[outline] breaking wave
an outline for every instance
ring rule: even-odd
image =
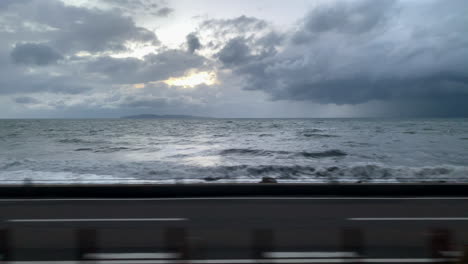
[[[300,152],[280,151],[265,150],[253,149],[241,149],[234,148],[230,149],[221,150],[220,155],[244,155],[261,156],[282,155],[295,156],[299,156],[307,158],[319,158],[336,157],[345,156],[348,154],[343,151],[335,149],[316,152],[308,152],[304,151]]]
[[[85,143],[90,143],[90,142],[80,139],[76,138],[72,138],[70,139],[66,138],[68,139],[62,139],[57,141],[60,143],[70,143],[74,144]]]
[[[63,139],[57,141],[60,143],[69,144],[97,144],[106,143],[106,141],[102,140],[88,140],[77,138],[67,138]]]
[[[468,167],[447,165],[431,167],[390,167],[380,164],[359,164],[343,166],[297,165],[248,165],[214,166],[203,167],[190,165],[159,163],[137,163],[122,165],[116,163],[102,164],[98,162],[85,170],[71,166],[65,171],[56,171],[40,169],[25,169],[22,162],[9,162],[3,165],[3,170],[0,170],[0,183],[5,184],[22,184],[26,183],[41,184],[81,184],[85,183],[100,184],[126,183],[130,184],[137,183],[215,182],[260,182],[263,177],[271,177],[280,182],[329,183],[397,183],[432,182],[468,182]],[[103,168],[95,168],[99,163]]]
[[[248,166],[250,165],[240,165],[236,166],[225,166],[202,169],[199,171],[211,176],[204,177],[204,180],[209,182],[216,181],[232,180],[236,179],[241,182],[246,179],[253,179],[258,180],[266,176],[275,178],[281,182],[295,181],[306,182],[318,182],[322,183],[337,182],[354,182],[358,183],[375,182],[392,182],[396,183],[415,182],[468,182],[468,180],[465,175],[468,173],[468,167],[457,166],[437,167],[386,167],[378,165],[361,165],[340,167],[334,166],[324,167],[302,166],[296,165],[292,166],[270,165]]]
[[[97,153],[110,153],[122,151],[134,151],[141,150],[141,148],[137,148],[119,147],[101,147],[97,148],[78,148],[74,150],[79,152],[82,151],[87,151]]]
[[[305,137],[322,138],[333,138],[338,137],[340,136],[327,134],[310,133],[309,133],[306,133],[302,135]]]

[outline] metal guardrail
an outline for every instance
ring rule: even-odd
[[[342,228],[340,237],[341,245],[336,252],[275,252],[275,233],[273,229],[256,229],[251,231],[251,259],[208,259],[202,258],[200,252],[194,252],[195,245],[189,245],[189,230],[181,227],[173,227],[164,229],[163,252],[152,252],[148,253],[134,252],[117,253],[101,252],[98,238],[100,230],[92,228],[79,228],[75,230],[76,247],[74,260],[50,261],[50,263],[76,263],[97,264],[101,263],[152,264],[160,264],[165,263],[176,264],[180,263],[189,264],[216,264],[279,263],[393,263],[423,263],[468,264],[468,245],[464,248],[463,252],[455,251],[452,247],[452,235],[449,229],[432,229],[427,239],[427,245],[431,255],[426,258],[399,258],[395,255],[391,258],[370,258],[366,257],[365,237],[363,231],[358,228]],[[4,264],[25,263],[36,263],[32,261],[18,261],[15,255],[15,249],[12,242],[13,237],[10,229],[0,229],[0,263]],[[47,263],[47,261],[41,261],[40,263]]]

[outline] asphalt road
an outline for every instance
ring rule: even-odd
[[[433,257],[450,258],[463,254],[464,246],[468,244],[468,197],[400,197],[396,198],[374,197],[256,197],[210,198],[74,199],[0,199],[0,255],[11,263],[36,263],[39,259],[51,264],[53,260],[94,259],[108,259],[97,263],[165,263],[170,259],[190,259],[192,263],[336,263],[345,260],[366,263],[421,263]]]

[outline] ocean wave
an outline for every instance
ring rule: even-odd
[[[86,173],[61,172],[47,171],[23,170],[17,170],[15,171],[0,171],[0,183],[4,185],[38,184],[40,185],[49,184],[62,184],[66,185],[73,184],[120,184],[125,183],[132,184],[149,183],[152,181],[147,181],[140,179],[128,177],[119,177],[111,175],[102,175]]]
[[[282,151],[263,150],[257,149],[243,149],[234,148],[230,149],[221,150],[220,155],[245,155],[260,156],[283,155],[294,157],[315,158],[338,157],[347,155],[348,154],[340,150],[335,149],[316,152],[308,152],[304,151],[300,152]]]
[[[58,140],[59,143],[70,143],[74,144],[81,143],[90,143],[90,142],[77,138],[68,138],[64,139]]]
[[[73,151],[77,151],[78,152],[83,151],[87,151],[97,153],[110,153],[122,151],[137,151],[143,149],[141,148],[137,148],[119,147],[104,147],[94,148],[90,148],[84,147],[86,148],[78,148]]]
[[[321,138],[331,138],[340,137],[336,135],[326,134],[309,133],[307,133],[303,134],[304,137],[308,137]]]
[[[116,152],[120,151],[131,150],[131,148],[125,147],[102,147],[104,148],[100,148],[93,151],[96,153],[109,153]]]
[[[328,150],[320,152],[301,152],[298,154],[304,156],[302,157],[311,158],[316,158],[335,157],[345,156],[348,154],[343,151],[336,149],[331,149],[333,150]]]
[[[252,149],[232,148],[228,149],[225,149],[220,152],[220,155],[244,155],[263,156],[267,156],[275,154],[289,154],[292,152],[284,151],[272,151],[268,150]]]
[[[299,134],[310,133],[317,133],[325,131],[322,129],[318,129],[314,128],[312,129],[305,129],[300,132],[299,133]]]
[[[91,148],[79,148],[77,149],[73,150],[75,151],[93,151],[93,149]]]
[[[4,170],[0,170],[0,184],[22,184],[26,182],[37,184],[128,184],[136,183],[205,182],[258,182],[264,177],[270,177],[275,179],[279,182],[348,183],[407,183],[430,182],[468,182],[468,167],[444,165],[432,167],[391,167],[379,164],[362,164],[342,166],[276,165],[249,165],[215,166],[203,167],[180,165],[176,169],[169,167],[163,163],[158,163],[153,166],[149,163],[136,163],[131,166],[106,165],[107,169],[96,170],[92,169],[82,171],[75,168],[68,168],[64,171],[26,169],[21,167]]]
[[[64,138],[66,139],[62,139],[58,140],[59,143],[68,144],[97,144],[106,143],[106,141],[104,140],[87,140],[79,138]]]
[[[468,182],[466,175],[468,172],[468,167],[452,166],[442,167],[387,167],[374,164],[368,164],[366,165],[344,166],[345,167],[332,166],[324,167],[304,166],[294,165],[290,166],[274,165],[248,165],[224,166],[200,169],[200,173],[207,175],[204,180],[209,182],[214,181],[234,180],[251,179],[255,179],[259,180],[264,176],[272,177],[278,180],[308,182],[377,182],[393,182],[397,183],[414,182]]]
[[[12,167],[19,166],[23,164],[22,162],[18,161],[10,161],[12,162],[8,162],[4,164],[2,164],[0,168],[3,170],[8,169]]]

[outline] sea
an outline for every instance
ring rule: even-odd
[[[102,119],[18,120],[6,119],[0,121],[0,185],[37,184],[127,184],[258,183],[266,176],[285,183],[375,183],[468,182],[468,119]]]

